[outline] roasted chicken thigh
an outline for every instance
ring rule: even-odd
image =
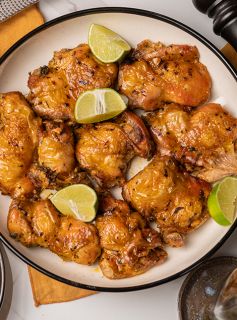
[[[14,197],[21,193],[22,191],[27,192],[32,188],[31,182],[26,178],[26,174],[32,163],[38,144],[38,139],[41,122],[40,118],[36,118],[33,112],[22,94],[18,92],[8,92],[10,93],[0,94],[0,189],[4,194],[8,194]]]
[[[74,147],[75,149],[73,133],[71,129],[66,123],[58,123],[50,121],[44,121],[42,130],[39,136],[39,144],[37,150],[37,154],[33,163],[27,175],[27,176],[32,182],[36,190],[42,191],[40,190],[47,188],[59,189],[70,184],[77,183],[83,183],[90,184],[89,180],[84,172],[80,172],[76,162]]]
[[[178,247],[184,245],[184,235],[197,228],[208,219],[207,200],[210,190],[210,185],[206,182],[191,176],[186,172],[183,172],[178,166],[176,162],[169,157],[156,155],[152,161],[147,166],[124,185],[123,190],[123,197],[130,203],[132,207],[144,216],[147,220],[156,221],[165,242],[171,246]]]
[[[116,200],[110,196],[102,198],[101,206],[101,210],[103,214],[96,219],[96,226],[98,229],[102,250],[102,254],[99,261],[100,268],[105,276],[111,279],[119,279],[134,276],[145,272],[154,266],[162,263],[166,260],[167,254],[164,250],[158,232],[151,228],[149,226],[143,217],[138,212],[131,212],[127,204],[121,200]]]
[[[49,62],[48,66],[44,66],[30,73],[28,84],[30,91],[28,98],[31,103],[36,113],[44,118],[51,119],[58,121],[63,120],[74,121],[74,109],[76,100],[82,92],[96,88],[104,88],[113,86],[117,75],[117,68],[116,64],[105,64],[96,60],[87,44],[80,44],[79,46],[73,49],[63,49],[54,53],[53,59]]]
[[[184,164],[187,170],[191,171],[193,175],[195,175],[209,182],[213,182],[228,175],[237,175],[237,155],[236,151],[237,131],[237,119],[233,118],[220,104],[210,103],[193,110],[189,110],[175,104],[166,105],[158,111],[149,113],[145,116],[145,120],[150,127],[152,133],[158,149],[161,154],[171,155]]]
[[[64,186],[74,183],[90,183],[87,175],[79,170],[76,161],[74,149],[74,137],[71,129],[67,124],[48,121],[42,123],[41,119],[36,117],[22,94],[18,92],[11,92],[4,94],[0,94],[0,121],[1,125],[0,130],[0,189],[2,193],[11,195],[14,198],[21,198],[38,196],[41,190],[47,188],[51,188],[58,189]]]
[[[40,246],[51,250],[65,260],[69,261],[73,261],[77,263],[89,265],[93,264],[99,256],[101,251],[96,228],[92,224],[88,224],[73,218],[62,216],[56,209],[49,200],[29,201],[30,200],[22,201],[13,200],[9,209],[8,222],[8,229],[11,236],[26,246]]]
[[[76,147],[76,154],[80,167],[86,170],[98,183],[103,188],[109,188],[118,185],[122,185],[125,181],[125,176],[128,165],[131,159],[136,155],[146,158],[150,157],[152,150],[152,146],[149,134],[142,120],[132,112],[125,112],[114,122],[108,122],[98,123],[94,125],[87,125],[83,126],[77,130],[78,141]]]
[[[148,40],[143,40],[132,53],[130,57],[123,63],[120,69],[118,83],[120,92],[124,94],[128,97],[130,107],[143,109],[147,111],[158,109],[163,102],[174,102],[182,105],[197,106],[203,103],[209,98],[211,87],[211,79],[207,69],[199,60],[199,53],[196,47],[185,45],[174,45],[166,46],[159,42],[155,43]]]

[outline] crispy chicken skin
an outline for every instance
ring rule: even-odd
[[[43,128],[39,136],[39,145],[37,151],[37,156],[27,175],[32,182],[36,190],[42,191],[40,190],[47,188],[59,189],[68,185],[75,183],[80,183],[91,184],[85,172],[80,172],[76,162],[76,159],[74,149],[75,149],[73,133],[70,127],[64,123],[58,123],[50,121],[43,121]]]
[[[0,190],[5,194],[9,194],[13,198],[37,197],[41,190],[47,188],[53,188],[58,189],[64,186],[74,183],[81,183],[91,184],[85,172],[80,172],[76,161],[74,149],[75,149],[73,133],[71,129],[67,124],[61,123],[55,123],[51,121],[44,121],[42,125],[41,119],[36,117],[21,93],[17,92],[10,92],[5,94],[0,94]]]
[[[141,119],[132,112],[125,112],[114,122],[108,122],[98,123],[94,125],[87,125],[83,126],[77,130],[78,141],[76,147],[76,154],[80,167],[86,170],[98,183],[103,188],[109,188],[118,185],[122,185],[125,181],[125,174],[130,161],[135,155],[138,155],[145,158],[149,158],[152,151],[152,146],[149,133]]]
[[[144,158],[149,159],[152,157],[154,149],[154,145],[148,130],[147,129],[142,119],[132,112],[126,111],[127,112],[123,112],[119,117],[118,116],[115,122],[121,127],[130,143],[131,143],[136,154],[137,155]]]
[[[145,272],[154,266],[163,263],[166,259],[167,255],[163,248],[161,240],[158,232],[148,226],[148,224],[142,216],[136,212],[131,212],[126,202],[120,200],[116,200],[109,195],[102,199],[101,210],[103,214],[96,219],[96,226],[98,229],[102,250],[102,255],[100,259],[99,264],[104,276],[111,279],[120,279],[134,276]]]
[[[150,111],[158,109],[163,102],[173,102],[194,107],[204,103],[209,98],[211,87],[211,79],[207,69],[204,65],[199,62],[199,53],[196,47],[185,45],[174,45],[166,46],[159,42],[155,43],[149,40],[143,40],[132,53],[130,57],[124,62],[120,69],[118,83],[120,92],[126,95],[129,100],[129,104],[131,108],[138,108]]]
[[[76,161],[74,153],[74,141],[72,132],[70,128],[66,125],[62,123],[58,124],[49,121],[45,121],[44,124],[45,129],[42,133],[38,149],[38,161],[40,166],[46,167],[52,171],[62,176],[70,173],[75,167]]]
[[[34,154],[38,144],[38,137],[41,121],[35,117],[27,102],[22,94],[18,92],[8,92],[10,93],[0,94],[0,189],[3,194],[8,194],[14,197],[23,190],[28,191],[32,189],[32,184],[25,176],[33,160]]]
[[[181,170],[172,158],[163,155],[163,157],[156,155],[152,161],[147,166],[124,185],[123,190],[123,198],[130,203],[132,207],[149,220],[155,220],[163,236],[164,241],[168,244],[174,247],[179,247],[184,245],[184,235],[189,232],[197,228],[208,219],[208,213],[206,204],[210,189],[210,185],[205,181],[192,177],[188,173]]]
[[[73,261],[80,264],[90,265],[94,263],[100,254],[101,250],[96,228],[92,224],[88,224],[76,219],[63,216],[62,217],[49,200],[41,200],[32,202],[28,200],[22,201],[13,200],[10,207],[8,217],[8,229],[11,236],[26,246],[39,246],[47,248],[58,255],[63,259],[69,261]]]
[[[117,76],[117,68],[116,64],[104,64],[95,59],[87,44],[80,44],[79,46],[73,49],[63,49],[54,53],[54,56],[47,66],[42,67],[30,73],[28,83],[30,91],[28,98],[31,103],[36,113],[44,118],[51,119],[56,121],[63,120],[74,121],[74,109],[76,100],[82,92],[96,88],[100,88],[113,87],[115,81]]]
[[[237,175],[237,158],[236,151],[237,129],[237,119],[233,118],[222,106],[218,104],[211,103],[190,111],[175,104],[166,105],[160,111],[149,113],[145,116],[145,120],[149,126],[159,151],[163,154],[174,156],[178,160],[182,162],[186,167],[193,174],[207,181],[212,182],[218,180],[227,175]]]

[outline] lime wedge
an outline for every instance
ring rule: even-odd
[[[87,91],[81,94],[76,102],[75,113],[76,122],[85,124],[99,122],[115,117],[126,109],[126,105],[122,97],[115,90],[108,88],[103,89],[96,89]]]
[[[116,33],[109,29],[103,26],[95,24],[91,24],[89,31],[88,42],[91,50],[96,57],[96,58],[105,63],[110,63],[122,60],[131,49],[130,45],[121,37]]]
[[[216,184],[212,190],[209,196],[208,201],[208,206],[209,212],[213,219],[219,224],[225,226],[232,224],[236,217],[237,190],[237,177],[225,177],[221,182]]]
[[[76,184],[64,188],[60,190],[49,199],[53,204],[63,215],[70,216],[85,222],[89,222],[93,220],[96,215],[98,202],[96,193],[93,189],[86,185],[82,184]]]

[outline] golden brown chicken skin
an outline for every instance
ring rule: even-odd
[[[70,128],[66,125],[61,123],[57,124],[52,122],[46,121],[43,123],[45,129],[42,134],[40,140],[38,150],[38,161],[40,166],[46,167],[60,175],[69,174],[75,167],[76,162],[75,158],[74,149],[74,141],[72,132]]]
[[[120,69],[118,83],[120,92],[124,94],[129,98],[129,107],[142,109],[149,111],[158,109],[163,102],[174,102],[182,105],[197,106],[205,102],[209,98],[211,87],[211,79],[207,69],[199,60],[199,53],[196,47],[185,45],[174,45],[166,46],[159,42],[155,43],[149,40],[143,40],[137,47],[128,59],[123,64]]]
[[[90,183],[85,173],[80,172],[77,166],[74,149],[75,147],[72,129],[66,123],[58,123],[50,121],[43,121],[43,129],[39,136],[39,143],[37,157],[34,162],[29,171],[28,176],[31,180],[36,188],[40,190],[47,188],[51,188],[58,189],[69,184],[85,182]]]
[[[24,201],[18,201],[14,200],[11,204],[8,216],[8,229],[11,236],[26,246],[39,246],[47,248],[62,258],[67,261],[73,261],[80,264],[90,265],[94,263],[99,256],[101,251],[99,243],[99,239],[96,228],[92,224],[88,224],[73,218],[62,216],[56,209],[49,200],[41,200],[33,202],[28,200]]]
[[[101,210],[104,213],[96,219],[96,227],[98,228],[102,250],[102,255],[100,258],[99,264],[103,274],[108,278],[113,279],[120,279],[134,276],[145,272],[154,266],[162,263],[166,260],[167,254],[163,249],[162,243],[158,232],[148,226],[144,218],[136,212],[131,212],[127,204],[121,200],[116,200],[111,196],[103,197]]]
[[[41,122],[39,118],[36,118],[30,107],[24,97],[20,92],[8,92],[10,93],[0,94],[0,189],[4,194],[8,194],[14,197],[21,193],[22,191],[27,192],[32,189],[32,184],[25,176],[32,163],[33,159],[38,143],[38,137]]]
[[[109,188],[118,185],[122,185],[125,181],[125,176],[129,163],[134,156],[138,155],[145,158],[149,158],[152,152],[152,145],[148,131],[140,118],[131,112],[125,112],[114,122],[108,122],[98,123],[94,125],[87,125],[83,126],[77,130],[78,141],[76,147],[76,154],[80,167],[87,171],[98,183],[103,188]]]
[[[42,67],[30,73],[28,84],[30,91],[28,98],[31,103],[36,113],[44,118],[51,119],[57,121],[62,120],[66,120],[74,122],[74,113],[75,103],[78,97],[82,92],[96,88],[100,88],[113,87],[115,81],[117,76],[117,68],[116,64],[105,64],[96,60],[87,44],[80,44],[79,46],[73,49],[63,49],[54,53],[54,56],[47,66]]]
[[[168,244],[174,247],[179,247],[184,245],[184,235],[197,228],[207,220],[208,216],[206,201],[210,191],[210,185],[205,181],[192,177],[188,173],[181,170],[172,158],[164,156],[157,155],[147,166],[124,185],[123,190],[123,196],[131,205],[136,210],[149,220],[155,220],[163,236],[164,241]]]
[[[44,121],[43,124],[38,132],[38,142],[31,165],[25,173],[23,180],[24,184],[21,180],[17,189],[14,194],[14,198],[22,199],[27,198],[38,198],[42,190],[49,188],[58,190],[59,189],[66,186],[77,183],[91,184],[90,180],[85,172],[81,172],[77,165],[74,150],[74,140],[71,128],[66,123],[57,123],[49,121]]]
[[[22,94],[18,92],[11,92],[0,95],[0,119],[1,123],[0,132],[0,190],[5,194],[9,194],[14,198],[37,197],[42,190],[46,188],[53,188],[58,189],[64,186],[74,183],[90,183],[86,174],[81,172],[77,166],[74,149],[75,149],[73,133],[71,128],[67,124],[48,121],[42,123],[41,119],[36,117]]]
[[[225,176],[230,175],[237,174],[237,158],[236,151],[237,129],[237,119],[233,118],[220,104],[211,103],[190,111],[175,104],[165,105],[161,110],[147,114],[145,120],[150,127],[152,134],[157,145],[157,149],[163,154],[172,155],[186,166],[187,169],[197,176],[207,181],[212,182],[220,179]]]

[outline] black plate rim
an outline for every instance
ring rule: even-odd
[[[9,55],[30,38],[42,31],[50,27],[65,21],[82,16],[101,13],[124,13],[147,17],[162,21],[172,25],[188,33],[201,42],[214,53],[230,72],[237,82],[237,73],[231,63],[229,63],[222,53],[208,40],[203,36],[191,28],[180,22],[172,18],[150,11],[135,8],[119,7],[100,7],[98,8],[94,8],[73,12],[59,17],[49,21],[38,27],[17,41],[0,59],[0,65],[7,59]],[[229,230],[215,246],[201,258],[183,270],[163,279],[140,285],[125,287],[106,287],[94,286],[76,282],[66,279],[51,272],[40,266],[26,257],[18,250],[0,233],[0,240],[18,257],[24,262],[44,274],[56,280],[72,286],[94,291],[109,292],[124,292],[141,290],[151,288],[174,280],[186,274],[202,263],[205,260],[216,252],[230,236],[237,226],[237,219]]]

